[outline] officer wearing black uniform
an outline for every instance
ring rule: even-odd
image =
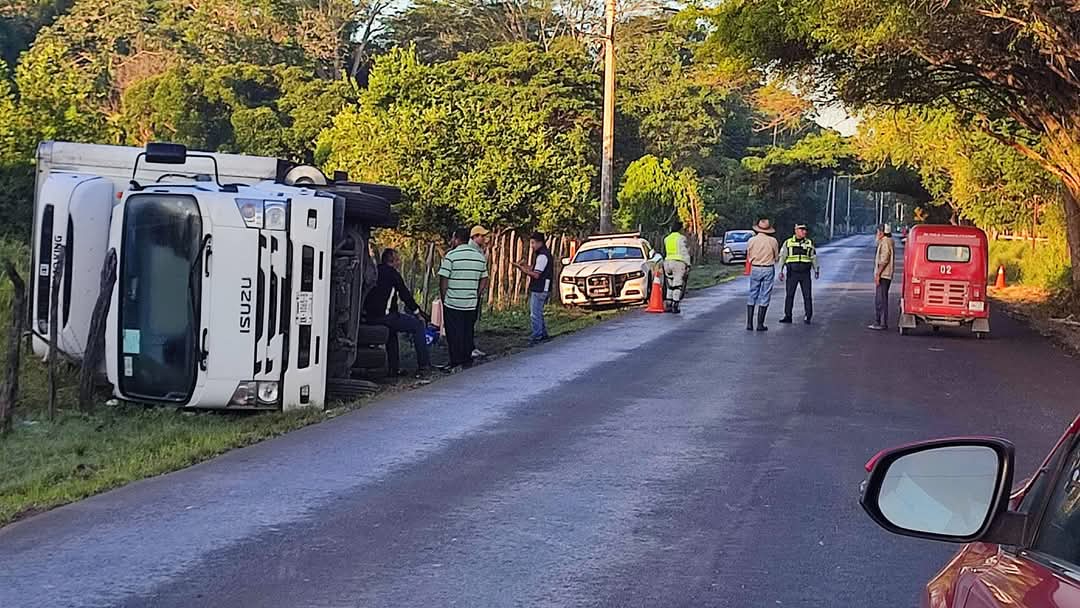
[[[780,323],[791,323],[796,288],[801,288],[804,304],[804,322],[810,324],[813,314],[811,270],[815,279],[821,275],[815,247],[807,235],[808,231],[805,224],[795,225],[794,235],[784,242],[779,255],[782,265],[779,279],[783,282],[787,276],[784,315]]]

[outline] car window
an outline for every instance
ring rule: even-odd
[[[574,262],[587,262],[613,260],[646,259],[642,248],[629,246],[613,246],[609,247],[598,247],[580,251],[574,258]]]
[[[1053,491],[1042,521],[1039,526],[1033,548],[1037,551],[1073,565],[1080,565],[1080,443],[1077,443],[1069,454],[1058,478],[1051,486]]]
[[[725,234],[724,241],[727,243],[740,243],[748,241],[751,238],[752,234],[751,232],[730,232]]]
[[[971,252],[969,247],[965,246],[939,245],[929,245],[927,248],[927,259],[931,262],[942,262],[965,263],[969,262],[971,258]]]

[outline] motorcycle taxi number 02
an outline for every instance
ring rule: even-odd
[[[299,292],[296,297],[296,320],[299,325],[311,325],[313,321],[313,293],[309,292]]]
[[[940,273],[944,275],[951,275],[953,269],[951,265],[941,265],[940,268]]]

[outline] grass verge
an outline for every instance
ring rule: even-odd
[[[324,411],[252,414],[195,412],[131,405],[99,406],[92,415],[63,408],[51,422],[46,415],[47,390],[44,369],[38,360],[25,362],[21,379],[22,388],[13,431],[0,440],[0,525],[147,477],[163,474],[201,462],[235,448],[245,446],[336,416],[378,398],[334,406]],[[525,348],[530,316],[524,308],[486,313],[478,324],[477,344],[492,357],[506,356]],[[552,305],[546,310],[550,334],[555,337],[577,331],[624,312],[620,310],[585,311]],[[688,287],[692,290],[715,285],[738,276],[742,266],[701,265],[693,269]],[[59,403],[73,407],[76,399],[74,376],[68,376],[61,384]],[[383,393],[407,390],[421,383],[414,380],[387,381]],[[412,355],[410,346],[402,343],[403,360]],[[437,349],[435,361],[445,360],[445,349]]]

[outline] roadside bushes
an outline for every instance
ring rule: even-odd
[[[989,280],[993,283],[999,266],[1004,265],[1007,281],[1011,284],[1020,283],[1053,291],[1061,290],[1068,286],[1069,272],[1068,252],[1064,234],[1043,242],[1037,242],[1033,250],[1031,241],[991,241],[990,248]]]

